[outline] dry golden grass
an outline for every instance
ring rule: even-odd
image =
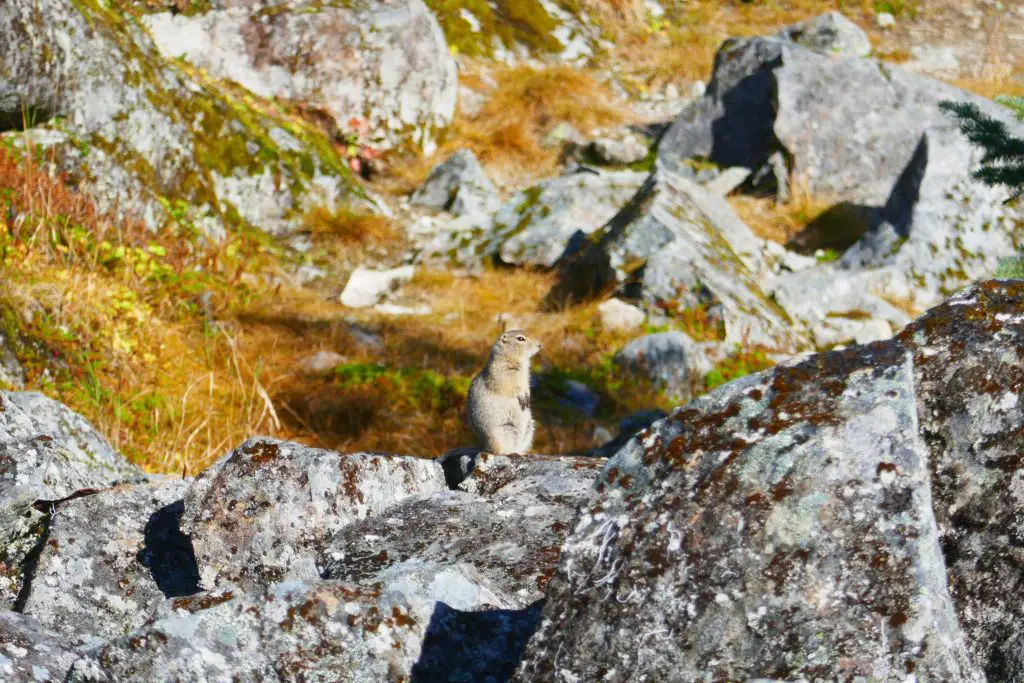
[[[630,119],[624,104],[619,102],[609,87],[588,71],[564,65],[541,67],[522,65],[511,67],[500,66],[489,69],[494,86],[470,68],[461,77],[464,84],[486,92],[487,98],[480,110],[470,115],[460,111],[448,135],[448,141],[430,158],[407,158],[390,163],[398,183],[393,191],[406,192],[420,184],[434,164],[461,148],[470,148],[501,184],[514,184],[551,173],[557,165],[559,150],[544,147],[541,142],[544,135],[558,122],[567,122],[582,131],[624,123]]]
[[[744,2],[740,0],[699,0],[680,4],[666,3],[666,16],[657,20],[644,20],[643,14],[631,21],[621,21],[610,26],[616,38],[616,46],[609,58],[609,62],[620,64],[633,76],[633,84],[638,90],[659,89],[670,83],[682,85],[709,78],[716,50],[726,38],[770,34],[789,24],[831,10],[839,10],[871,31],[873,25],[874,3],[864,0],[774,0],[766,2]]]
[[[318,207],[305,214],[303,221],[304,228],[311,234],[318,237],[330,237],[346,244],[390,244],[401,236],[387,217],[355,211],[347,207],[334,211],[324,207]]]
[[[812,193],[804,182],[794,182],[791,191],[790,201],[784,203],[768,197],[760,197],[745,195],[730,195],[728,201],[737,214],[758,236],[785,245],[816,219],[821,216],[836,203],[823,195]]]
[[[194,249],[180,234],[148,234],[140,226],[109,221],[87,201],[30,163],[0,150],[0,329],[15,341],[15,350],[26,369],[28,387],[44,391],[82,413],[130,459],[151,471],[196,472],[248,437],[263,434],[341,450],[380,450],[430,456],[473,442],[463,423],[463,405],[469,378],[482,366],[499,327],[498,313],[514,315],[544,342],[545,350],[536,367],[550,378],[538,393],[537,451],[564,452],[590,447],[590,432],[598,423],[610,427],[631,411],[666,404],[646,382],[625,382],[609,359],[625,337],[599,329],[592,306],[559,313],[535,312],[551,283],[550,275],[512,270],[488,270],[477,278],[456,278],[446,271],[421,271],[403,295],[432,306],[432,315],[391,318],[347,309],[326,292],[292,288],[273,279],[280,274],[273,244],[241,238],[209,251]],[[602,406],[593,420],[566,411],[554,399],[558,383],[567,378],[583,379],[602,395]],[[317,375],[302,371],[301,361],[319,350],[336,351],[346,359],[336,370]],[[365,345],[350,326],[353,317],[380,335],[381,348]],[[349,240],[347,231],[323,230],[323,239]]]

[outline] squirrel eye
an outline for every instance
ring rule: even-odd
[[[519,336],[518,338],[517,336],[517,340],[521,342],[525,342],[526,340],[527,339],[523,336]]]

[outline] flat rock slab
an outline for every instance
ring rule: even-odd
[[[503,597],[502,607],[525,608],[540,599],[557,562],[562,544],[580,504],[591,496],[591,483],[602,460],[587,458],[482,456],[471,479],[482,493],[450,491],[427,498],[408,501],[341,531],[322,552],[318,565],[324,578],[372,583],[374,577],[403,562],[424,562],[453,567],[469,565],[485,577],[489,586]]]
[[[45,683],[52,681],[63,681],[67,672],[80,654],[79,649],[88,644],[80,638],[56,633],[47,629],[32,618],[16,612],[0,611],[0,680],[16,683],[24,682]]]
[[[173,615],[156,621],[128,637],[115,640],[77,660],[67,680],[78,682],[142,682],[230,680],[249,681],[279,680],[370,682],[393,680],[428,680],[505,680],[512,671],[521,649],[539,619],[539,610],[462,610],[451,607],[428,583],[421,587],[408,582],[378,584],[372,587],[329,581],[317,582],[287,582],[274,586],[265,596],[251,597],[219,592],[177,600]],[[449,570],[441,575],[448,583],[474,580]]]
[[[347,525],[377,513],[411,496],[427,496],[446,489],[442,467],[431,461],[408,457],[361,454],[341,454],[263,438],[251,439],[198,476],[185,497],[182,531],[192,540],[204,588],[212,588],[225,581],[235,583],[248,591],[261,590],[290,576],[305,578],[318,577],[313,561],[327,540]]]

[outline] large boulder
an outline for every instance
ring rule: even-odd
[[[912,159],[926,129],[956,130],[956,124],[938,108],[939,102],[949,99],[975,102],[986,112],[1005,120],[1012,118],[996,104],[944,83],[875,60],[828,57],[781,38],[758,37],[726,40],[716,56],[714,70],[706,95],[682,112],[659,143],[658,167],[675,169],[694,156],[722,165],[759,169],[775,152],[783,152],[790,165],[789,171],[812,191],[843,201],[877,205],[883,203]],[[962,168],[959,177],[966,178],[970,169]]]
[[[327,470],[345,472],[346,503],[367,505],[371,515],[336,529],[336,520],[323,515],[297,521],[307,535],[325,537],[316,562],[320,575],[271,582],[245,590],[230,581],[209,591],[165,601],[153,611],[153,620],[126,636],[94,649],[76,662],[68,681],[141,681],[216,680],[235,677],[245,680],[508,680],[540,618],[540,602],[578,505],[592,495],[591,484],[601,460],[565,457],[517,457],[474,455],[454,485],[408,497],[388,507],[374,506],[371,479],[381,491],[398,471],[410,471],[408,459],[334,454],[277,443],[283,451],[273,473],[264,467],[253,479],[261,483],[286,481],[268,494],[277,502],[273,511],[257,512],[259,503],[248,501],[249,517],[276,516],[284,527],[295,520],[303,480],[321,478]],[[231,455],[213,476],[240,476],[243,456]],[[260,553],[274,555],[273,536],[267,535]],[[319,488],[305,489],[305,503],[323,496]],[[238,494],[220,489],[229,508]],[[418,461],[439,474],[444,467],[436,462]],[[366,491],[366,500],[358,501],[355,491]],[[270,459],[272,453],[244,453]],[[290,529],[278,535],[286,539],[295,534]],[[251,445],[270,446],[274,442],[254,441]],[[223,545],[229,555],[237,546]]]
[[[198,575],[190,541],[178,531],[183,507],[181,500],[189,483],[181,478],[163,482],[115,488],[60,504],[50,524],[46,539],[35,561],[30,585],[19,605],[19,609],[55,632],[106,640],[124,635],[142,626],[164,598],[191,594],[198,591]]]
[[[605,226],[588,237],[579,254],[568,260],[559,272],[557,284],[548,295],[547,306],[555,307],[597,296],[620,287],[631,297],[641,300],[650,311],[677,316],[689,310],[714,308],[724,327],[723,340],[727,345],[746,344],[775,348],[789,348],[798,344],[798,336],[783,311],[761,289],[775,279],[762,241],[737,217],[724,199],[705,190],[681,175],[663,170],[651,175],[632,200]]]
[[[1022,536],[1020,442],[1024,410],[1019,398],[1024,379],[1019,340],[1024,330],[1024,283],[987,282],[960,293],[888,341],[807,357],[734,382],[683,407],[630,443],[608,462],[596,485],[597,496],[583,508],[549,587],[542,626],[530,643],[515,680],[653,680],[844,679],[976,681],[1015,680],[1024,675],[1024,610],[1014,589],[1024,575],[1017,545]]]
[[[142,474],[116,453],[85,419],[59,403],[40,394],[0,392],[0,607],[11,608],[22,597],[27,567],[46,533],[54,504],[77,494],[106,488],[120,481],[138,480]]]
[[[246,442],[196,477],[185,498],[181,530],[191,538],[204,589],[230,581],[246,591],[257,591],[288,578],[303,579],[319,577],[314,560],[329,538],[347,525],[377,513],[411,496],[428,496],[446,489],[442,467],[431,461],[408,457],[337,453],[259,437]]]
[[[1024,212],[1018,205],[1005,205],[1006,189],[988,187],[970,177],[983,154],[962,136],[954,119],[938,108],[943,99],[973,103],[987,114],[1018,130],[1023,130],[1008,109],[947,84],[875,60],[827,57],[780,37],[727,40],[718,53],[708,94],[681,114],[661,141],[657,166],[670,170],[685,166],[687,159],[698,156],[723,165],[761,169],[780,155],[790,163],[787,171],[810,190],[836,203],[828,213],[860,239],[837,264],[824,266],[824,279],[847,280],[840,287],[856,289],[920,310],[934,305],[963,285],[990,274],[1000,258],[1012,254],[1023,236]],[[827,322],[790,297],[787,313],[813,327]],[[870,270],[868,278],[856,271]]]
[[[146,30],[130,16],[93,0],[71,3],[60,0],[10,0],[0,5],[0,29],[6,38],[0,46],[0,132],[28,127],[29,132],[6,135],[5,141],[16,146],[27,142],[33,151],[42,148],[70,178],[94,198],[100,210],[133,215],[154,229],[171,221],[217,238],[233,226],[248,226],[279,234],[297,227],[308,208],[359,200],[351,191],[348,167],[320,137],[246,95],[213,86],[202,74],[162,58]]]
[[[160,51],[170,59],[181,57],[215,77],[235,81],[260,97],[284,99],[323,110],[342,128],[354,117],[367,123],[383,147],[410,141],[432,149],[436,132],[451,123],[457,95],[456,67],[437,21],[421,0],[376,0],[354,3],[329,3],[313,0],[297,2],[246,3],[196,14],[164,13],[145,15],[144,21]]]

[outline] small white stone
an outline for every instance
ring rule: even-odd
[[[388,270],[375,270],[359,267],[353,272],[340,297],[341,303],[351,308],[362,308],[372,306],[380,302],[387,294],[412,278],[416,268],[408,265]]]
[[[890,28],[896,25],[895,17],[891,13],[885,12],[881,12],[876,17],[876,23],[881,28]]]
[[[598,306],[598,310],[602,326],[608,329],[619,330],[630,330],[640,328],[646,319],[646,314],[642,309],[618,299],[613,298],[603,302]]]

